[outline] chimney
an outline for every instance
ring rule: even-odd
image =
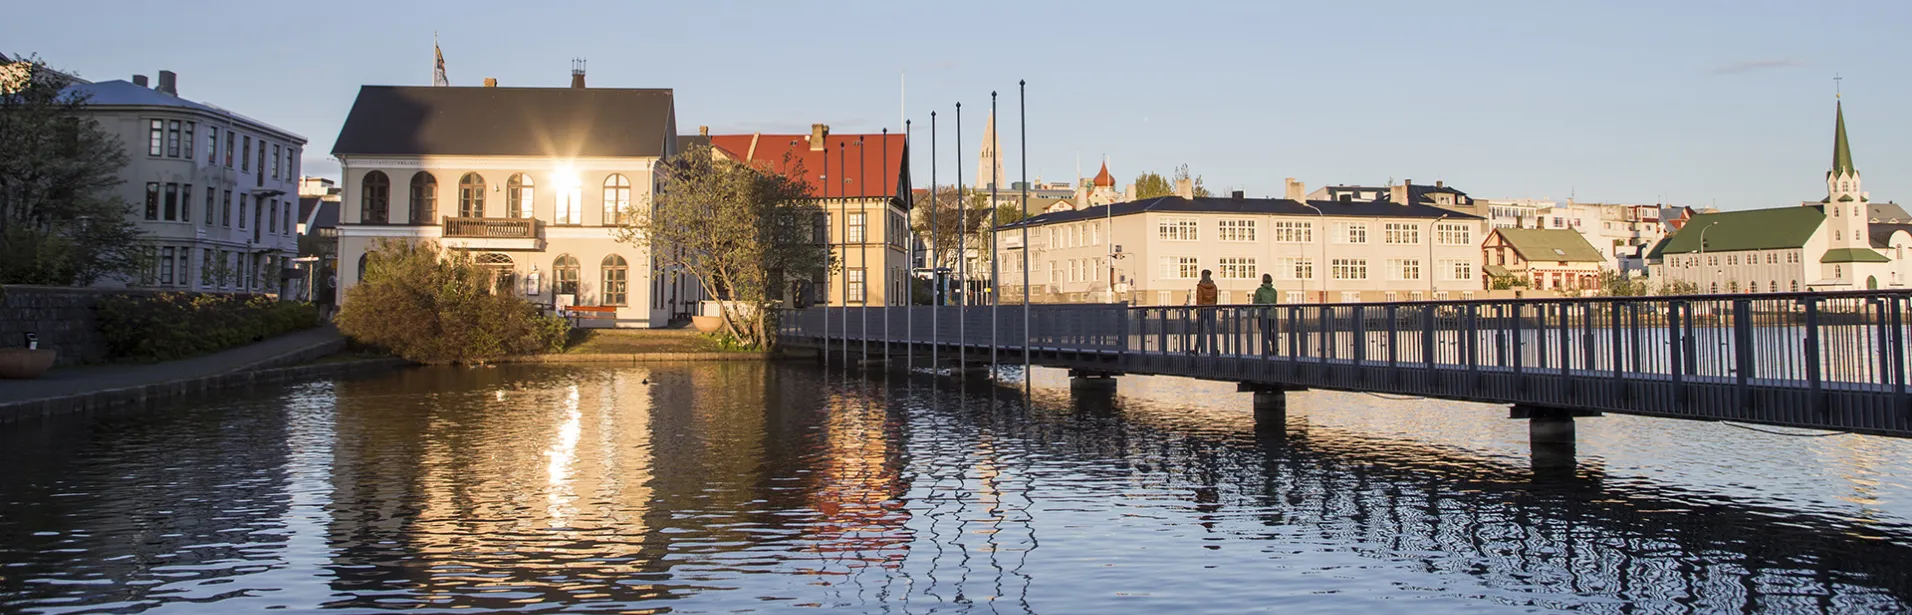
[[[497,87],[497,79],[492,77],[486,77],[483,81],[483,86],[489,88],[493,88]]]
[[[1306,198],[1305,191],[1305,185],[1301,182],[1296,181],[1295,178],[1290,177],[1285,179],[1285,189],[1284,198],[1290,200],[1301,201]]]
[[[1234,190],[1231,194],[1231,198],[1236,201],[1241,201],[1245,200],[1245,196],[1244,191],[1240,190]]]
[[[812,124],[812,132],[810,138],[810,151],[826,151],[825,140],[829,132],[829,125],[818,123]]]
[[[709,137],[709,127],[706,125],[700,125],[698,129],[700,137]]]
[[[1192,200],[1194,197],[1193,188],[1191,179],[1177,179],[1175,182],[1175,191],[1176,195],[1186,200]]]
[[[1435,188],[1440,188],[1444,187],[1444,181],[1442,180],[1437,180],[1435,184]]]
[[[141,74],[132,75],[132,83],[143,88],[149,87],[148,77]]]
[[[1075,193],[1075,210],[1082,210],[1087,209],[1088,205],[1088,201],[1089,189],[1087,184],[1078,184]]]
[[[159,70],[158,75],[156,91],[175,96],[179,95],[176,88],[178,78],[174,72],[167,70]]]
[[[571,87],[575,89],[583,89],[586,87],[585,83],[586,61],[582,59],[574,59],[572,63],[571,76]]]
[[[1390,186],[1390,191],[1389,200],[1395,204],[1409,205],[1409,199],[1411,180],[1404,179],[1403,183],[1398,185]]]

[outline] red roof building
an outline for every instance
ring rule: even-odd
[[[909,184],[907,141],[901,134],[829,134],[825,128],[809,134],[769,134],[711,135],[711,146],[730,159],[750,162],[759,168],[786,175],[801,171],[796,178],[811,186],[814,196],[830,198],[868,198],[899,197]],[[825,185],[825,172],[838,180]]]

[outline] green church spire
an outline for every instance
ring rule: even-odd
[[[1842,102],[1837,102],[1836,107],[1835,148],[1832,172],[1835,176],[1856,173],[1852,163],[1843,117]]]

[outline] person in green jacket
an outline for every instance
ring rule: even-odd
[[[1261,308],[1261,320],[1262,346],[1264,355],[1273,355],[1276,345],[1274,313],[1273,308]],[[1268,274],[1262,274],[1262,285],[1254,293],[1252,301],[1255,305],[1263,305],[1272,306],[1278,302],[1279,295],[1272,283],[1272,276]]]

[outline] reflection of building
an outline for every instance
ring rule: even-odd
[[[828,241],[840,266],[832,273],[826,291],[830,305],[907,305],[904,286],[908,273],[908,202],[901,197],[911,190],[906,137],[899,134],[830,134],[828,125],[814,124],[810,134],[764,134],[712,135],[708,140],[718,155],[731,160],[746,160],[759,168],[795,177],[809,187],[827,213]]]
[[[289,131],[207,104],[180,97],[174,72],[160,70],[156,86],[148,87],[147,77],[68,85],[68,91],[89,97],[84,111],[106,131],[127,145],[128,163],[121,171],[120,198],[136,204],[131,216],[151,243],[152,265],[142,280],[118,282],[183,290],[255,292],[277,292],[288,260],[296,250],[294,204],[304,138]]]
[[[585,88],[583,70],[574,70],[571,88],[423,87],[363,86],[332,150],[342,165],[341,291],[360,280],[365,252],[379,239],[433,240],[474,254],[479,262],[495,269],[504,289],[549,306],[606,306],[616,317],[586,323],[623,327],[661,327],[675,317],[687,316],[702,291],[685,272],[656,270],[647,248],[616,241],[614,234],[625,211],[645,204],[654,190],[653,167],[678,149],[672,90]]]
[[[1670,281],[1695,284],[1701,292],[1772,292],[1814,290],[1844,290],[1901,287],[1907,283],[1906,250],[1912,246],[1912,225],[1875,222],[1873,218],[1895,219],[1897,207],[1875,207],[1862,187],[1860,174],[1853,165],[1840,102],[1835,109],[1834,153],[1831,169],[1825,174],[1827,196],[1819,202],[1800,206],[1698,214],[1685,221],[1678,232],[1655,247],[1648,260],[1655,262],[1656,276]]]

